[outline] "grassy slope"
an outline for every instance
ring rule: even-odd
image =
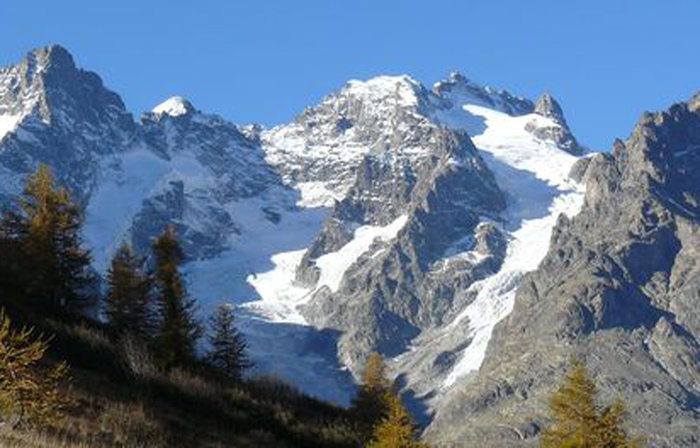
[[[98,325],[88,322],[67,324],[33,319],[43,333],[56,335],[52,341],[51,358],[64,359],[71,365],[69,393],[75,404],[65,411],[65,417],[51,427],[15,430],[0,429],[0,447],[88,447],[92,448],[131,447],[337,447],[359,447],[356,430],[346,410],[315,400],[300,393],[290,386],[270,378],[257,378],[236,386],[226,385],[201,373],[175,371],[168,374],[130,375],[121,352]]]

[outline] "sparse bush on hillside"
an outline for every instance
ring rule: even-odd
[[[139,379],[147,379],[156,377],[158,373],[158,369],[152,353],[150,349],[144,341],[135,336],[128,334],[120,338],[119,345],[122,362],[125,370],[133,377]]]
[[[108,404],[99,417],[99,432],[118,445],[128,447],[142,447],[157,448],[166,446],[167,438],[161,424],[150,416],[143,404],[113,402]]]

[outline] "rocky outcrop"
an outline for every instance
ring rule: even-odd
[[[535,111],[535,105],[528,99],[512,95],[508,91],[488,87],[484,87],[470,80],[460,73],[452,72],[445,81],[438,82],[434,87],[434,91],[438,96],[447,100],[451,106],[459,106],[463,104],[475,104],[501,111],[513,116],[517,116],[529,114]]]
[[[534,120],[527,125],[526,129],[542,140],[547,140],[553,142],[559,147],[574,155],[581,155],[585,151],[579,145],[569,128],[560,105],[549,93],[545,93],[536,101],[534,111],[537,114],[550,120],[552,122],[542,124],[538,120]]]

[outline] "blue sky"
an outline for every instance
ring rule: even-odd
[[[697,36],[700,2],[696,0],[653,1],[649,0],[566,1],[562,0],[416,1],[363,0],[277,1],[74,1],[0,0],[0,67],[17,62],[30,48],[60,42],[74,54],[80,66],[98,72],[109,87],[118,92],[136,117],[173,94],[187,96],[198,109],[214,112],[239,123],[258,122],[271,126],[288,120],[350,79],[365,79],[380,74],[408,74],[429,86],[455,70],[480,83],[502,88],[532,98],[547,90],[560,100],[575,133],[582,142],[595,149],[608,149],[614,137],[626,138],[642,111],[662,109],[700,90],[700,47]]]

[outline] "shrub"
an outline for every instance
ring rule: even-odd
[[[145,343],[135,336],[127,335],[121,338],[119,346],[124,368],[128,374],[137,379],[143,379],[156,378],[158,371],[153,355]]]
[[[116,403],[109,403],[100,416],[99,423],[100,431],[109,437],[115,442],[122,446],[145,447],[162,447],[166,442],[166,433],[159,422],[150,417],[143,404]]]

